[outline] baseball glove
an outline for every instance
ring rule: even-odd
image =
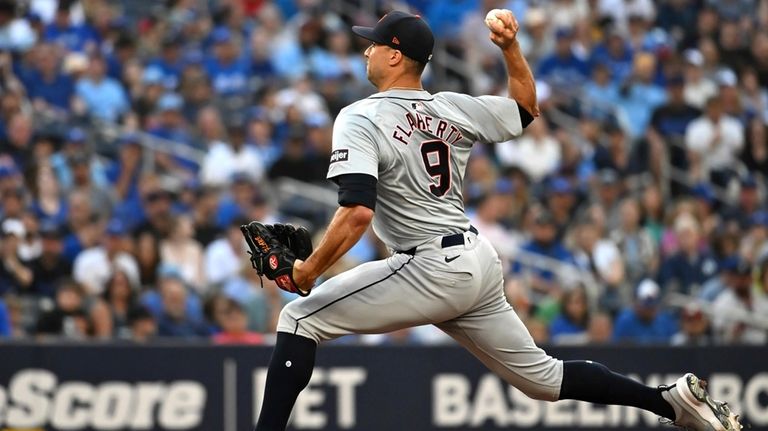
[[[310,234],[307,229],[302,226],[297,228],[292,225],[277,223],[273,225],[265,225],[278,239],[282,244],[287,245],[297,258],[301,260],[306,260],[313,251]]]
[[[297,258],[305,259],[313,252],[309,232],[303,226],[297,229],[292,226],[279,224],[273,225],[266,225],[256,221],[253,221],[240,227],[250,250],[248,251],[252,265],[259,275],[274,281],[283,290],[303,296],[307,296],[310,291],[303,291],[297,287],[292,277],[294,263]]]

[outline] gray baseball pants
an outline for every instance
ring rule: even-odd
[[[386,259],[366,263],[332,278],[314,289],[311,295],[291,301],[281,312],[277,331],[295,334],[320,342],[351,334],[383,333],[424,324],[434,324],[466,348],[499,377],[532,398],[553,401],[559,398],[563,374],[563,362],[553,358],[537,347],[524,325],[504,297],[501,263],[496,252],[486,239],[471,232],[464,232],[463,244],[442,248],[442,237],[436,238],[416,248],[414,255],[396,253]]]

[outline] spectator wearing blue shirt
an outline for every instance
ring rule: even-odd
[[[309,63],[302,46],[296,38],[284,38],[276,41],[276,45],[272,51],[270,59],[276,73],[279,77],[291,80],[295,80],[306,76],[309,71]],[[311,23],[306,23],[300,27],[300,37],[311,30],[306,29]]]
[[[556,31],[556,37],[555,52],[541,60],[536,75],[538,79],[542,79],[559,88],[570,89],[583,83],[589,76],[589,68],[588,63],[574,53],[572,48],[573,38],[573,30],[569,28],[561,28]]]
[[[114,122],[129,109],[129,101],[124,89],[118,80],[106,76],[106,64],[104,58],[98,55],[91,56],[87,74],[76,82],[76,94],[84,103],[89,114],[94,117],[108,121]]]
[[[675,1],[669,2],[661,2],[658,6],[658,12],[656,15],[656,25],[670,34],[676,34],[683,35],[680,42],[680,46],[684,48],[689,47],[685,44],[688,40],[697,36],[696,28],[698,16],[698,7],[691,7],[691,2],[683,1],[681,2]]]
[[[87,191],[75,190],[68,194],[68,204],[69,212],[66,226],[64,226],[63,245],[63,250],[62,254],[67,262],[73,262],[80,252],[98,243],[98,227],[94,209]]]
[[[271,57],[270,56],[271,36],[265,29],[256,28],[251,37],[249,58],[250,62],[250,70],[252,75],[265,79],[272,79],[277,73]]]
[[[742,230],[747,230],[753,225],[753,217],[761,211],[761,203],[759,177],[751,174],[747,174],[739,178],[739,186],[738,201],[720,211],[720,214],[726,222],[736,222]]]
[[[87,136],[84,130],[78,127],[74,127],[69,129],[63,137],[63,142],[60,150],[51,155],[49,161],[56,174],[58,181],[65,189],[69,189],[72,183],[72,174],[69,165],[69,158],[76,154],[86,152]]]
[[[66,199],[57,180],[53,169],[49,166],[41,164],[37,164],[29,170],[32,178],[31,190],[32,194],[31,210],[40,222],[51,222],[57,225],[63,225],[67,221],[69,211]]]
[[[653,280],[645,279],[638,286],[636,292],[636,298],[634,306],[621,312],[617,318],[614,326],[613,341],[618,342],[644,344],[668,344],[672,337],[677,331],[677,323],[671,314],[660,309],[661,290]]]
[[[150,130],[150,134],[157,136],[164,139],[187,144],[191,144],[192,140],[187,128],[186,120],[181,114],[181,110],[184,104],[183,98],[178,93],[165,93],[157,100],[157,126]]]
[[[163,39],[160,56],[150,61],[147,66],[155,68],[161,72],[161,81],[163,85],[167,90],[172,91],[176,89],[180,83],[181,77],[185,64],[182,54],[182,41],[180,37],[176,35],[171,35]]]
[[[70,2],[61,1],[52,22],[46,26],[44,34],[45,40],[57,44],[70,51],[84,52],[90,46],[98,44],[98,36],[94,29],[86,24],[76,25],[72,23],[70,16]]]
[[[617,109],[615,106],[619,99],[619,86],[612,78],[610,66],[602,62],[598,61],[593,64],[591,74],[591,78],[583,85],[582,90],[584,97],[584,103],[592,105],[593,108],[604,117],[610,114],[612,110]]]
[[[139,179],[141,172],[141,162],[143,155],[143,149],[141,145],[141,136],[134,133],[125,133],[118,140],[118,158],[107,168],[106,175],[114,193],[115,201],[114,216],[123,219],[128,226],[133,227],[144,221],[144,213],[139,188]]]
[[[74,127],[66,132],[61,149],[52,155],[49,160],[56,174],[58,181],[63,190],[72,190],[75,184],[71,162],[74,158],[84,156],[89,158],[88,166],[90,173],[90,180],[96,187],[103,188],[108,187],[108,181],[105,163],[98,159],[94,158],[90,159],[90,151],[87,145],[87,136],[83,129],[78,127]]]
[[[672,76],[667,81],[666,86],[667,102],[653,110],[651,118],[649,138],[661,147],[666,146],[670,153],[670,163],[678,169],[684,170],[688,169],[688,164],[684,141],[686,130],[689,124],[701,115],[700,110],[686,103],[684,96],[684,78],[680,76]]]
[[[310,66],[313,75],[320,79],[342,79],[351,77],[360,82],[366,82],[366,67],[364,59],[359,55],[351,52],[351,46],[349,34],[345,31],[338,30],[329,34],[327,38],[327,49],[319,49],[313,50],[309,57]]]
[[[579,286],[564,292],[560,302],[560,314],[557,315],[550,325],[550,335],[551,339],[554,344],[585,344],[588,340],[588,329],[590,316],[586,292],[583,287]]]
[[[74,93],[74,81],[61,71],[59,59],[53,46],[49,44],[44,44],[37,47],[36,63],[34,68],[22,78],[30,100],[36,105],[43,104],[66,111],[70,109],[72,97]]]
[[[557,238],[560,239],[564,238],[568,225],[572,220],[580,198],[580,191],[572,185],[570,180],[563,176],[551,177],[547,184],[545,195],[545,201],[547,208],[554,218],[557,229]]]
[[[479,8],[481,3],[477,0],[454,0],[445,2],[427,2],[430,4],[425,11],[426,18],[436,38],[445,39],[454,39],[458,38],[461,28],[458,24],[462,22],[465,15]]]
[[[139,298],[139,306],[152,315],[155,319],[159,319],[164,311],[164,305],[161,289],[150,289],[141,294]],[[192,320],[198,321],[203,319],[203,307],[200,298],[188,290],[185,300],[185,315]],[[160,264],[156,273],[159,280],[157,286],[162,286],[166,283],[165,279],[177,280],[181,280],[181,274],[175,266]]]
[[[273,126],[268,117],[266,109],[260,107],[256,107],[251,110],[249,114],[248,133],[248,142],[256,150],[263,162],[265,169],[269,169],[282,155],[282,148],[273,136]]]
[[[688,213],[680,213],[674,223],[674,229],[679,245],[678,251],[662,261],[658,279],[660,285],[667,291],[677,291],[684,294],[697,294],[701,286],[708,280],[718,274],[718,264],[714,256],[709,251],[701,249],[701,228],[695,218]]]
[[[10,337],[12,334],[12,330],[9,312],[2,298],[0,298],[0,338],[5,337]]]
[[[522,247],[522,251],[531,254],[537,254],[564,263],[573,263],[573,256],[557,238],[557,229],[555,221],[551,213],[543,209],[535,218],[532,233],[532,239]],[[548,295],[558,287],[555,273],[548,269],[528,267],[521,263],[516,261],[511,268],[514,275],[530,275],[530,285],[535,296],[543,297]]]
[[[202,313],[198,316],[189,313],[188,308],[188,299],[189,292],[180,277],[172,276],[162,277],[159,283],[159,290],[162,303],[162,309],[157,323],[158,335],[162,337],[172,337],[190,339],[208,336],[210,335],[210,328],[205,323],[202,317]]]
[[[654,82],[657,64],[653,54],[643,52],[635,55],[633,72],[630,80],[623,85],[620,91],[620,97],[618,104],[625,112],[630,121],[628,123],[628,131],[632,139],[640,138],[645,134],[653,111],[666,102],[666,92]]]
[[[205,68],[207,73],[211,80],[213,88],[215,93],[221,96],[227,96],[242,95],[248,92],[250,65],[238,53],[238,47],[233,39],[231,32],[225,28],[218,28],[212,33],[213,49],[213,56],[208,58],[205,62]]]
[[[610,70],[611,76],[614,83],[620,85],[631,75],[633,64],[633,50],[625,38],[623,33],[615,28],[609,31],[606,41],[594,48],[591,58],[591,64],[603,64]]]

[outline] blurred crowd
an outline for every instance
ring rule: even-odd
[[[428,90],[506,95],[506,70],[481,21],[488,9],[511,8],[520,22],[519,43],[535,74],[542,115],[515,141],[475,146],[466,174],[464,196],[473,225],[495,245],[506,267],[505,295],[540,344],[635,343],[698,345],[721,343],[766,344],[768,333],[768,0],[492,0],[341,2],[310,0],[0,0],[0,338],[24,339],[207,340],[216,343],[270,343],[281,307],[292,298],[252,270],[238,226],[250,220],[305,224],[319,237],[331,213],[318,198],[335,190],[325,179],[330,153],[333,120],[341,108],[376,91],[366,80],[364,42],[349,33],[351,24],[371,25],[384,13],[395,8],[421,13],[434,30],[438,45],[423,82]],[[370,344],[447,343],[446,336],[427,326],[383,335],[348,337],[337,342]],[[326,276],[390,253],[370,231]],[[278,186],[287,178],[295,184],[290,195]]]

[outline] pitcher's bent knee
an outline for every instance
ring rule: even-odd
[[[527,396],[535,400],[552,401],[557,401],[559,398],[563,375],[563,362],[554,358],[547,356],[547,360],[531,365],[531,367],[523,372],[519,368],[509,383],[513,385]]]
[[[542,385],[531,384],[524,386],[518,387],[524,394],[530,398],[535,400],[550,401],[557,401],[559,396],[559,387],[555,388]]]
[[[277,332],[285,332],[309,338],[318,343],[324,340],[313,321],[312,316],[308,316],[305,311],[301,310],[300,303],[302,301],[296,300],[287,304],[280,313],[277,328]]]

